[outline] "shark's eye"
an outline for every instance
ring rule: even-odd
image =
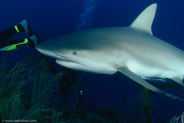
[[[77,50],[74,50],[73,53],[73,55],[77,55]]]

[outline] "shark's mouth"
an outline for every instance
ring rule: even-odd
[[[65,67],[70,68],[77,70],[82,70],[86,68],[86,66],[78,63],[67,60],[60,59],[56,59],[56,63],[60,65]]]
[[[56,59],[56,63],[58,63],[60,65],[65,66],[69,66],[67,65],[72,66],[77,66],[75,65],[85,66],[83,64],[79,63],[68,58],[64,56],[57,53],[55,53],[57,57],[58,55],[59,59]]]

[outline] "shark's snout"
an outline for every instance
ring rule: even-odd
[[[57,56],[55,53],[43,48],[37,47],[36,46],[37,51],[44,55],[51,57],[56,58]]]
[[[36,50],[42,54],[47,55],[51,54],[46,50],[39,47],[36,47]]]
[[[55,51],[50,50],[46,48],[43,48],[38,46],[37,48],[36,46],[37,51],[46,56],[56,59],[58,59],[67,61],[67,58],[63,56],[63,55],[58,53]]]

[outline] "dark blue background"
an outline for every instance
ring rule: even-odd
[[[46,40],[57,36],[69,33],[75,31],[76,27],[80,20],[79,17],[83,10],[83,4],[84,0],[0,0],[0,30],[3,30],[13,26],[21,21],[21,20],[26,19],[34,30],[39,35],[42,40]],[[135,98],[138,92],[140,91],[136,84],[131,80],[127,79],[126,77],[122,77],[118,80],[114,80],[114,76],[104,75],[100,75],[88,73],[84,75],[85,80],[83,84],[85,100],[89,103],[96,106],[102,106],[107,105],[112,106],[121,111],[126,111],[128,107],[129,99]],[[183,32],[184,24],[184,1],[182,0],[172,1],[174,0],[158,0],[158,7],[155,20],[153,24],[153,34],[158,37],[184,50],[183,45],[184,47],[184,30]],[[155,1],[153,0],[108,0],[97,0],[98,2],[96,12],[93,16],[93,27],[125,26],[130,25],[140,12],[149,5]],[[154,119],[169,119],[175,115],[179,115],[184,111],[184,107],[183,103],[178,101],[169,99],[160,95],[152,96],[152,108]],[[1,54],[1,58],[7,57],[8,58],[15,62],[33,51],[29,49],[19,49],[19,50]]]

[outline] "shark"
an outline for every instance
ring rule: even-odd
[[[114,74],[119,72],[128,77],[134,81],[147,88],[157,93],[159,93],[173,99],[180,100],[184,101],[184,99],[177,96],[171,94],[156,87],[147,81],[156,78],[162,81],[167,78],[170,79],[183,86],[184,64],[184,52],[180,49],[160,39],[153,35],[152,30],[152,24],[155,17],[157,7],[157,3],[153,3],[143,10],[133,22],[129,26],[125,27],[109,27],[97,28],[89,29],[71,33],[48,40],[41,43],[36,46],[37,51],[44,55],[51,57],[56,59],[56,63],[62,66],[72,69],[85,72],[89,72],[101,74]]]

